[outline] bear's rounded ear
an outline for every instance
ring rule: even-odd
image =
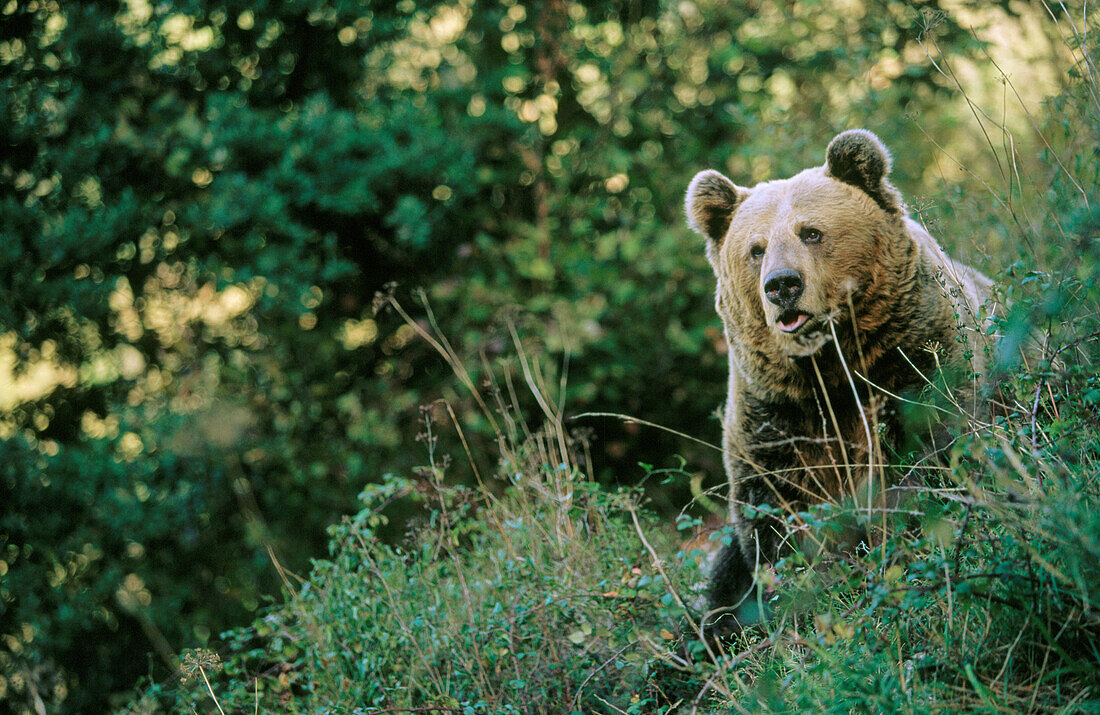
[[[862,129],[852,129],[837,135],[829,144],[826,153],[826,168],[829,174],[839,180],[859,188],[872,197],[884,210],[894,213],[901,211],[901,196],[886,179],[891,167],[891,158],[885,146],[873,133]]]
[[[734,212],[747,195],[747,190],[739,187],[722,174],[713,170],[706,170],[697,174],[690,183],[685,197],[685,211],[689,227],[716,244],[721,242],[729,228]]]

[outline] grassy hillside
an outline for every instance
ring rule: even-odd
[[[281,571],[288,597],[250,625],[225,634],[218,648],[185,652],[180,679],[148,684],[128,710],[340,712],[957,712],[1100,712],[1100,319],[1100,91],[1093,59],[1066,25],[1067,90],[1028,116],[1039,153],[1022,157],[993,109],[974,101],[974,141],[991,171],[972,175],[971,193],[947,192],[931,199],[950,211],[917,205],[918,215],[969,244],[972,260],[987,271],[982,252],[997,255],[1003,308],[998,320],[998,371],[983,393],[1001,407],[992,420],[957,403],[956,394],[931,384],[918,401],[964,418],[946,465],[912,464],[913,455],[893,455],[892,473],[918,470],[920,487],[896,509],[883,512],[835,502],[791,518],[817,534],[855,527],[867,536],[855,546],[815,558],[796,553],[762,576],[770,620],[711,657],[699,637],[701,564],[709,543],[730,538],[724,530],[699,531],[721,495],[700,493],[690,465],[668,469],[639,465],[639,486],[615,490],[598,486],[590,471],[589,440],[537,353],[511,332],[514,351],[485,369],[486,380],[475,385],[444,335],[410,317],[407,324],[449,364],[496,435],[496,453],[441,452],[437,437],[444,431],[466,444],[461,423],[445,401],[423,406],[417,444],[423,467],[389,476],[362,492],[360,512],[330,528],[330,554],[303,579]],[[646,499],[647,486],[669,481],[696,492],[696,500],[675,523],[656,517]],[[1042,336],[1042,356],[1023,365],[1008,358],[1027,334]],[[455,460],[475,471],[477,487],[456,486],[446,477]],[[390,518],[411,512],[420,516],[398,525]]]
[[[700,540],[687,540],[698,520],[684,516],[673,529],[645,510],[644,487],[608,493],[584,474],[585,441],[563,428],[560,411],[546,399],[547,422],[537,429],[523,423],[504,397],[526,380],[547,397],[521,356],[484,395],[501,427],[499,465],[484,476],[494,487],[475,489],[446,486],[447,457],[435,451],[435,433],[451,426],[445,406],[425,407],[420,438],[426,464],[411,477],[392,477],[362,493],[363,511],[332,528],[331,558],[316,562],[307,582],[287,584],[293,596],[251,626],[228,634],[221,654],[196,650],[183,654],[183,680],[150,687],[132,711],[147,711],[159,702],[175,709],[313,712],[785,712],[1100,711],[1100,603],[1100,464],[1097,387],[1091,370],[1068,367],[1053,381],[1040,368],[1010,380],[1005,390],[1018,404],[1007,417],[963,435],[952,451],[950,468],[929,468],[924,487],[896,513],[867,515],[863,509],[829,504],[801,517],[815,530],[857,524],[878,534],[851,551],[811,560],[795,555],[778,564],[765,597],[775,617],[763,628],[746,633],[715,664],[697,635]],[[377,537],[394,505],[405,499],[420,503],[423,515],[398,546]],[[683,470],[651,471],[650,479],[690,479]]]
[[[1096,20],[1090,4],[971,0],[663,0],[633,4],[614,0],[403,0],[399,2],[197,0],[7,1],[0,24],[0,653],[0,712],[366,712],[1085,711],[1097,709],[1097,468],[1100,312],[1100,99]],[[829,137],[855,125],[876,131],[894,151],[894,177],[917,217],[954,254],[999,280],[993,374],[979,377],[996,418],[935,384],[914,398],[913,417],[943,417],[958,429],[946,464],[916,464],[916,454],[887,454],[887,472],[916,474],[917,492],[887,513],[842,501],[789,517],[806,535],[860,534],[824,556],[794,555],[763,575],[768,623],[713,654],[699,640],[701,560],[723,540],[721,455],[716,447],[727,350],[713,306],[713,276],[681,213],[684,187],[697,170],[716,167],[746,185],[820,163]],[[1028,337],[1038,337],[1042,354],[1014,360]]]

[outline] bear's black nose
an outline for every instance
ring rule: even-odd
[[[765,294],[768,300],[778,306],[786,308],[792,307],[802,293],[804,285],[800,273],[792,269],[779,269],[769,274],[766,278],[764,285]]]

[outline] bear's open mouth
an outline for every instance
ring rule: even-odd
[[[789,309],[781,313],[778,317],[777,324],[782,331],[789,333],[793,333],[803,326],[809,319],[811,315],[793,309]]]

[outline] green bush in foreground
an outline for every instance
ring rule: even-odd
[[[855,524],[870,536],[857,545],[812,560],[798,553],[777,565],[765,604],[772,616],[764,627],[744,633],[716,663],[706,657],[693,625],[698,622],[699,550],[683,551],[671,525],[658,523],[640,507],[640,492],[605,492],[583,474],[583,442],[569,439],[549,399],[547,427],[535,432],[500,411],[501,457],[493,488],[446,487],[443,476],[448,460],[435,452],[435,435],[446,409],[424,408],[424,439],[429,463],[410,478],[392,477],[363,493],[363,511],[332,529],[331,559],[320,561],[290,601],[244,629],[229,633],[220,661],[208,651],[184,654],[184,681],[151,686],[133,708],[260,709],[299,712],[536,712],[848,712],[1027,711],[1100,712],[1100,476],[1096,401],[1088,372],[1070,366],[1052,387],[1049,371],[1020,378],[1001,392],[1005,400],[1042,393],[1036,412],[1016,410],[959,438],[948,468],[930,469],[924,485],[889,513],[833,504],[793,517],[815,535]],[[426,517],[410,528],[403,546],[390,546],[377,536],[389,509],[406,498],[421,501]],[[699,521],[685,516],[678,525],[685,530]]]
[[[229,654],[213,688],[222,706],[248,708],[256,696],[271,705],[308,712],[438,706],[484,712],[586,710],[608,701],[635,712],[649,712],[667,684],[653,679],[656,658],[682,623],[684,611],[675,593],[688,595],[687,581],[700,579],[698,571],[678,563],[672,575],[655,565],[646,548],[674,552],[671,529],[655,525],[653,516],[639,509],[637,492],[606,493],[580,471],[575,442],[559,427],[550,427],[518,441],[503,435],[499,477],[508,484],[500,493],[444,485],[445,460],[434,455],[433,409],[424,408],[424,437],[431,460],[413,479],[393,477],[363,492],[363,511],[332,529],[332,559],[315,562],[313,574],[289,604],[230,637]],[[404,546],[388,546],[376,532],[387,523],[386,510],[405,498],[422,502],[429,516],[411,529]],[[154,688],[137,707],[148,706],[154,697],[200,707],[213,701],[200,677],[191,689]],[[255,679],[257,668],[268,674]]]

